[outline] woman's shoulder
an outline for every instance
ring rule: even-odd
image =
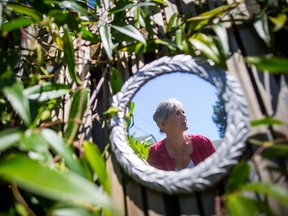
[[[190,140],[191,139],[194,140],[192,139],[197,140],[209,140],[210,142],[210,139],[203,135],[199,134],[188,134],[187,134],[189,138],[190,136]]]
[[[162,149],[163,149],[165,141],[165,139],[162,140],[157,142],[152,145],[151,145],[149,149],[151,150],[149,151],[158,151]]]

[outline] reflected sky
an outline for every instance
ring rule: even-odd
[[[185,73],[174,73],[170,74],[165,74],[149,81],[143,86],[139,90],[131,100],[135,103],[134,118],[134,125],[129,130],[129,134],[134,134],[135,138],[146,135],[153,135],[157,142],[165,137],[165,135],[160,133],[158,128],[152,117],[155,110],[159,103],[170,98],[176,98],[183,103],[186,113],[188,121],[188,131],[185,133],[200,134],[208,137],[213,141],[219,139],[219,135],[215,124],[212,119],[213,111],[213,107],[212,107],[217,99],[216,92],[216,88],[211,84],[196,75]]]

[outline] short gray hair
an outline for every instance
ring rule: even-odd
[[[160,127],[162,123],[166,121],[172,113],[174,113],[179,105],[182,107],[183,107],[183,104],[178,100],[174,98],[170,99],[169,99],[160,103],[157,108],[154,114],[153,115],[153,119],[156,123],[160,130],[161,132],[161,127]]]

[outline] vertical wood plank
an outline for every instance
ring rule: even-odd
[[[200,212],[199,207],[195,193],[191,194],[187,194],[179,195],[179,205],[181,214],[180,214],[181,216],[194,215],[200,215]]]
[[[117,164],[113,155],[112,154],[108,154],[106,162],[106,168],[108,176],[110,181],[111,191],[111,199],[115,207],[118,211],[119,215],[125,215],[125,204],[124,193],[122,185],[121,186],[122,182],[120,181],[121,177],[120,169],[119,164]]]
[[[150,216],[156,216],[165,215],[165,205],[164,201],[163,196],[162,194],[156,191],[148,189],[146,189],[147,202],[148,214]]]
[[[137,183],[131,179],[129,179],[125,185],[126,197],[127,211],[127,215],[130,216],[143,216],[145,215],[144,211],[145,212],[144,202],[142,194],[141,186]]]

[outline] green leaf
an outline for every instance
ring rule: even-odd
[[[19,82],[15,81],[11,84],[4,87],[2,90],[5,96],[9,101],[13,108],[18,114],[24,122],[26,126],[29,126],[31,122],[30,109],[29,102],[27,98],[25,96],[23,92],[23,88],[21,84]]]
[[[268,17],[271,22],[275,25],[273,29],[274,32],[276,32],[283,28],[284,27],[287,20],[287,15],[283,13],[281,13],[276,16],[278,17],[272,17],[270,16]]]
[[[68,66],[69,74],[72,80],[78,82],[76,83],[81,84],[81,82],[80,78],[79,78],[76,70],[75,69],[75,57],[73,43],[72,39],[69,34],[68,27],[69,26],[65,25],[63,26],[64,32],[63,40],[64,48],[64,57]]]
[[[79,126],[81,123],[84,112],[86,111],[88,99],[88,89],[84,88],[81,88],[77,90],[73,96],[72,103],[70,108],[69,117],[67,124],[67,127],[65,133],[65,138],[69,139],[67,143],[71,143],[77,135]]]
[[[60,84],[47,82],[41,84],[33,86],[24,90],[24,93],[29,100],[36,100],[40,102],[45,101],[52,99],[58,98],[70,92],[70,87],[64,84]]]
[[[256,183],[247,184],[242,187],[241,190],[247,191],[252,191],[266,195],[271,198],[282,204],[287,208],[288,208],[288,196],[287,189],[274,184],[265,183],[255,182]]]
[[[281,74],[287,74],[288,72],[287,67],[288,69],[288,59],[275,57],[271,58],[267,57],[247,57],[245,60],[247,63],[255,65],[258,70],[272,73]]]
[[[146,44],[146,41],[143,36],[134,26],[130,25],[123,25],[125,24],[117,25],[114,24],[113,26],[112,23],[110,26],[114,29],[118,31],[127,36],[139,41],[144,44]]]
[[[121,78],[120,73],[116,68],[112,67],[111,72],[110,80],[112,89],[114,94],[120,91],[122,86],[122,82]]]
[[[219,25],[215,25],[213,29],[214,29],[214,30],[217,35],[220,42],[221,48],[221,50],[225,57],[228,57],[229,51],[229,43],[227,31],[224,27]]]
[[[156,39],[155,42],[157,44],[159,44],[167,46],[171,51],[175,51],[177,50],[177,46],[174,41],[170,41],[169,39],[162,38],[164,39]]]
[[[84,172],[80,164],[77,160],[74,159],[72,150],[67,146],[59,136],[53,130],[49,129],[43,129],[41,132],[42,137],[47,141],[54,151],[56,153],[63,157],[65,164],[72,170],[80,175],[85,176]]]
[[[111,60],[112,60],[113,47],[113,43],[111,37],[110,27],[107,25],[101,25],[99,28],[99,32],[102,43],[108,58]]]
[[[0,33],[1,31],[3,20],[2,14],[3,12],[3,4],[0,4]]]
[[[116,115],[119,111],[120,110],[119,107],[111,106],[108,108],[109,109],[102,113],[105,115],[110,115],[111,116]]]
[[[18,13],[30,16],[34,21],[38,22],[42,20],[42,14],[38,12],[38,11],[34,9],[23,5],[10,3],[7,3],[7,7],[13,9],[13,11]]]
[[[190,37],[189,40],[194,47],[200,51],[208,58],[214,61],[215,63],[220,64],[221,64],[221,57],[220,59],[218,48],[216,47],[214,42],[212,38],[211,37],[201,33],[197,33],[199,34],[193,35],[193,37]]]
[[[133,150],[134,150],[136,155],[142,159],[145,160],[147,160],[148,156],[150,143],[146,142],[141,142],[137,140],[132,136],[128,136],[129,145],[130,145]]]
[[[263,125],[267,125],[271,126],[276,125],[282,125],[285,123],[281,121],[280,120],[268,117],[267,117],[265,118],[254,120],[251,121],[251,126],[254,127],[260,126]]]
[[[73,11],[77,13],[79,13],[83,16],[88,16],[88,14],[87,10],[83,8],[75,2],[69,1],[62,1],[60,2],[54,1],[60,4],[59,5],[63,8],[67,9],[71,9]]]
[[[288,147],[287,143],[285,144],[275,144],[268,147],[270,148],[266,148],[261,154],[263,157],[271,159],[272,158],[278,159],[282,158],[284,159],[288,158]]]
[[[189,23],[190,29],[190,31],[201,29],[204,26],[210,23],[214,18],[219,17],[223,15],[237,6],[240,3],[235,3],[228,5],[220,6],[216,8],[203,13],[197,16],[189,18],[186,21],[186,23]]]
[[[18,17],[20,18],[16,18],[10,21],[3,23],[2,28],[2,32],[10,32],[18,29],[22,27],[26,27],[32,24],[32,20],[24,17]]]
[[[167,26],[167,30],[165,31],[170,32],[171,32],[172,29],[176,24],[177,19],[179,15],[178,13],[174,13],[171,17],[169,21]]]
[[[23,133],[23,132],[16,128],[10,128],[12,129],[7,129],[3,131],[0,132],[0,152],[5,150],[14,144],[15,142],[19,141],[20,138]]]
[[[85,40],[96,43],[100,42],[100,38],[99,35],[92,34],[92,32],[91,32],[83,25],[81,26],[82,38]]]
[[[234,167],[231,173],[227,183],[227,193],[230,193],[235,191],[241,187],[242,185],[246,183],[249,177],[250,168],[248,164],[246,162],[242,162]]]
[[[59,207],[55,208],[51,211],[51,215],[66,216],[90,216],[101,215],[100,212],[94,212],[90,210],[87,209],[87,210],[83,208],[75,207],[63,206],[65,207]]]
[[[124,4],[123,6],[119,4],[115,5],[117,6],[115,7],[110,10],[109,9],[109,14],[113,14],[121,12],[126,10],[130,10],[137,7],[138,8],[143,7],[156,6],[155,3],[149,2],[140,2],[140,3]],[[122,7],[120,7],[116,5],[120,5]]]
[[[260,215],[265,212],[264,216],[265,215],[275,215],[265,204],[260,202],[260,201],[247,197],[243,197],[245,196],[231,194],[231,195],[228,196],[228,200],[227,200],[230,213],[231,216],[243,216],[243,215],[247,216],[251,216]]]
[[[63,173],[50,169],[41,165],[35,161],[29,160],[27,157],[16,155],[1,160],[0,165],[0,176],[6,180],[15,182],[18,185],[25,190],[44,197],[50,199],[66,203],[72,205],[76,205],[86,207],[100,207],[111,208],[111,203],[107,196],[98,189],[95,184],[72,172],[67,171]]]
[[[110,193],[110,184],[108,176],[106,170],[106,168],[104,160],[101,155],[101,153],[95,144],[84,141],[83,145],[85,153],[85,157],[92,168],[93,170],[96,174],[99,180],[99,181],[103,187],[104,190],[108,193]]]
[[[265,42],[268,47],[270,47],[271,43],[271,38],[269,28],[268,18],[266,12],[264,12],[259,15],[260,16],[256,21],[254,24],[254,27],[260,38]]]

